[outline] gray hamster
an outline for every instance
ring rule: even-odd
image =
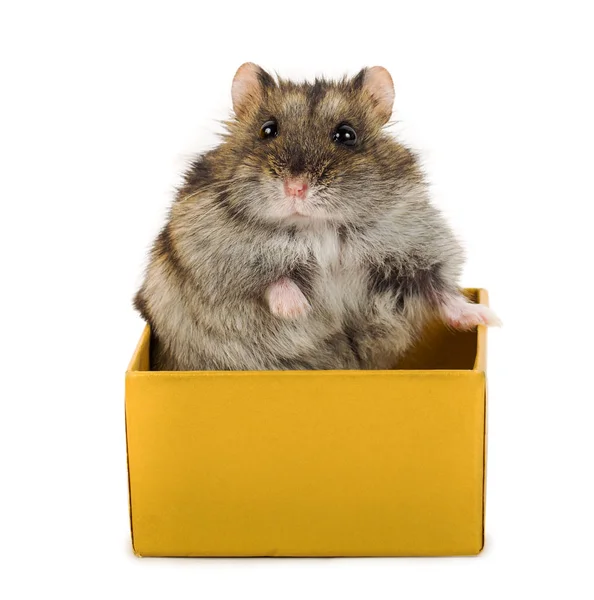
[[[233,118],[226,123],[227,131],[219,146],[196,159],[188,170],[165,225],[152,247],[144,281],[134,304],[152,329],[151,369],[160,370],[392,369],[431,318],[439,317],[452,328],[467,329],[482,324],[497,324],[497,318],[489,308],[467,302],[457,284],[463,262],[463,251],[439,211],[429,203],[425,180],[414,155],[383,129],[392,114],[394,91],[391,75],[382,67],[365,68],[351,79],[300,83],[275,78],[251,62],[238,69],[232,84]]]

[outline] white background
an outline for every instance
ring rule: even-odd
[[[592,276],[592,177],[594,120],[592,16],[586,2],[304,2],[170,2],[53,2],[2,2],[0,11],[0,108],[1,404],[2,510],[0,585],[5,598],[252,598],[543,598],[592,598],[593,493]],[[131,308],[131,298],[139,283],[147,249],[161,223],[186,158],[216,143],[217,121],[230,111],[230,84],[236,68],[247,59],[291,77],[354,74],[364,65],[382,64],[392,72],[396,87],[396,132],[423,156],[437,202],[466,243],[469,258],[462,284],[486,287],[505,327],[490,333],[490,381],[487,547],[478,558],[432,559],[304,559],[190,560],[134,558],[129,544],[122,377],[143,323]]]

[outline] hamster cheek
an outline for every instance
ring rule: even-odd
[[[291,319],[297,318],[305,315],[311,307],[309,303],[300,289],[294,281],[287,277],[283,277],[269,286],[265,292],[265,296],[272,314],[280,318]]]
[[[469,302],[462,295],[451,296],[447,296],[440,306],[440,313],[445,323],[452,328],[460,330],[469,330],[479,325],[496,326],[500,326],[501,322],[493,310],[486,306],[479,304],[473,304]]]

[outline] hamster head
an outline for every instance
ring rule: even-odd
[[[314,83],[297,83],[273,77],[253,63],[246,63],[238,69],[232,84],[232,96],[235,118],[226,123],[228,129],[222,146],[229,175],[226,196],[227,205],[243,218],[289,225],[328,222],[339,224],[355,224],[381,216],[381,211],[391,208],[400,196],[422,181],[414,156],[383,130],[392,113],[394,90],[390,74],[382,67],[365,68],[352,78],[335,81],[316,79]]]

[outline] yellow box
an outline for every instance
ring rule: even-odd
[[[450,332],[436,324],[397,371],[149,372],[150,331],[146,327],[126,374],[126,421],[132,537],[134,552],[141,556],[405,556],[474,555],[483,548],[485,456],[486,364],[486,328],[464,333]],[[486,290],[467,290],[477,301],[487,304]]]

